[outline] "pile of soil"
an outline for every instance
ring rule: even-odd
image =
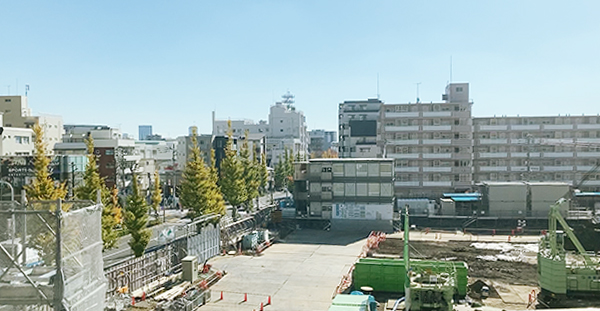
[[[477,258],[477,256],[496,255],[501,252],[496,250],[476,249],[469,245],[473,242],[465,241],[439,242],[422,241],[411,241],[411,259],[418,259],[442,260],[457,261],[463,261],[467,263],[469,267],[469,277],[472,279],[487,279],[496,280],[510,284],[536,286],[537,284],[537,266],[527,263],[520,262],[492,261],[488,261]],[[389,238],[379,244],[379,248],[373,251],[374,253],[384,255],[393,255],[402,256],[403,248],[403,239]]]

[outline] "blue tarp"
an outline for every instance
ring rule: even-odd
[[[577,193],[576,191],[575,196],[600,196],[600,192],[581,192]]]
[[[456,202],[473,202],[478,201],[481,199],[478,197],[469,197],[463,196],[465,197],[457,196],[451,196],[451,199]]]
[[[481,197],[481,193],[444,193],[443,196],[446,197],[452,197],[450,198],[457,197]]]

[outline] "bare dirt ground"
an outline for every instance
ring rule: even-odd
[[[464,261],[469,265],[469,278],[473,281],[477,279],[485,279],[494,280],[513,285],[522,285],[537,286],[537,265],[525,262],[511,262],[499,260],[495,261],[490,261],[478,258],[478,256],[497,256],[501,254],[501,250],[479,249],[470,246],[473,242],[467,241],[435,242],[431,241],[411,241],[411,258],[420,259]],[[401,257],[403,248],[403,240],[394,238],[389,238],[380,244],[378,249],[373,252],[377,254],[396,255]]]

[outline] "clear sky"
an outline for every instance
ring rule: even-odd
[[[377,74],[379,78],[380,98],[388,103],[415,102],[416,83],[420,83],[420,97],[423,102],[439,101],[450,76],[450,58],[453,64],[453,82],[470,82],[474,116],[518,115],[599,114],[600,107],[600,1],[307,1],[14,1],[0,3],[0,95],[24,93],[25,84],[30,84],[29,105],[36,112],[62,115],[66,123],[94,123],[120,127],[126,132],[137,136],[137,125],[152,124],[155,132],[172,137],[186,134],[188,126],[197,125],[201,133],[211,133],[211,110],[217,110],[217,118],[267,119],[269,106],[288,90],[295,95],[297,108],[305,112],[309,129],[323,128],[332,130],[337,128],[337,104],[345,100],[373,98],[377,96]]]

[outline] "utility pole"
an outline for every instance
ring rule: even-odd
[[[172,169],[173,177],[172,175],[173,185],[173,208],[175,208],[177,207],[176,196],[176,162],[175,164],[176,147],[174,146],[172,146]]]
[[[71,198],[75,197],[74,196],[75,186],[75,180],[76,164],[73,162],[70,163],[71,169]]]

